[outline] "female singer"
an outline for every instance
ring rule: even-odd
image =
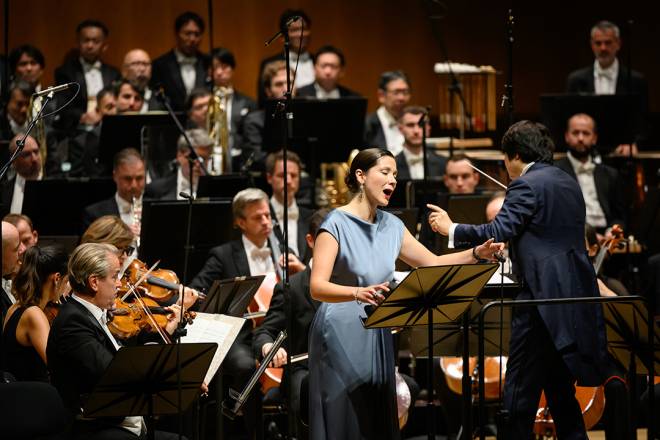
[[[50,327],[44,309],[49,302],[57,300],[68,286],[67,279],[67,266],[68,256],[61,248],[53,246],[43,247],[33,246],[25,252],[23,262],[14,280],[12,290],[17,302],[10,307],[4,322],[3,337],[3,357],[6,371],[10,372],[18,381],[49,381],[46,365],[46,348]]]
[[[396,186],[396,162],[388,150],[372,148],[360,152],[353,161],[346,182],[354,196],[350,202],[330,213],[319,230],[315,244],[310,288],[312,297],[323,302],[316,314],[310,330],[310,437],[316,440],[333,439],[399,439],[395,390],[395,358],[391,333],[386,330],[364,329],[358,317],[364,314],[363,304],[377,305],[385,298],[381,292],[388,292],[388,283],[393,277],[396,259],[400,258],[412,267],[437,265],[475,263],[476,257],[489,259],[504,246],[492,243],[492,239],[474,249],[443,256],[434,255],[414,238],[397,217],[378,208],[387,204]]]

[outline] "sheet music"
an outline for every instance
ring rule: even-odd
[[[490,286],[494,285],[496,286],[501,284],[501,273],[498,269],[492,276],[486,284],[486,285]],[[394,280],[399,284],[410,272],[408,271],[394,271]],[[504,277],[504,285],[516,284],[505,272]]]
[[[218,348],[215,353],[208,371],[204,380],[206,384],[210,384],[211,380],[216,373],[224,359],[229,349],[238,335],[238,334],[245,320],[246,319],[219,314],[197,313],[193,323],[187,326],[187,335],[182,338],[182,343],[214,342],[218,344]]]

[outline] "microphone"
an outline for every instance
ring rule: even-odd
[[[187,200],[191,200],[193,198],[191,194],[182,191],[182,192],[179,193],[179,196]]]
[[[493,254],[493,255],[496,260],[501,263],[505,263],[506,261],[506,259],[502,253],[503,252],[497,252]]]
[[[33,94],[33,97],[39,97],[47,95],[51,93],[57,93],[61,91],[65,90],[75,85],[79,84],[75,82],[70,82],[72,83],[68,83],[56,86],[53,86],[40,91]]]

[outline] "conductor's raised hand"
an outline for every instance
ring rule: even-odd
[[[360,303],[365,303],[377,306],[382,302],[385,298],[384,292],[389,292],[388,282],[378,284],[365,287],[357,287],[354,295],[356,300]]]
[[[493,237],[482,244],[475,247],[474,253],[481,259],[490,261],[494,262],[499,260],[504,257],[502,257],[502,252],[504,249],[504,243],[496,243]]]
[[[449,230],[451,226],[452,222],[447,212],[441,208],[435,205],[431,204],[425,205],[432,211],[429,215],[429,223],[432,229],[432,230],[445,236],[449,234]]]

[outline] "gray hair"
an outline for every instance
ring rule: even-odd
[[[232,203],[232,212],[234,219],[240,218],[244,218],[244,211],[246,206],[252,203],[264,201],[268,204],[269,199],[267,194],[263,190],[256,188],[248,188],[238,192],[234,197]]]
[[[112,245],[104,243],[85,243],[77,247],[73,252],[69,260],[68,267],[69,282],[74,292],[91,295],[94,293],[89,289],[88,281],[89,277],[93,276],[104,277],[108,276],[110,269],[108,254],[118,255],[118,251],[116,247]]]
[[[195,129],[186,130],[186,134],[188,137],[193,147],[209,147],[213,145],[213,141],[205,130],[200,128],[193,128]],[[177,148],[179,152],[184,152],[188,150],[188,144],[185,138],[182,134],[177,141]]]
[[[606,32],[607,31],[613,31],[614,35],[617,39],[620,38],[620,31],[618,26],[612,22],[606,20],[602,20],[595,24],[591,29],[590,34],[591,38],[593,38],[596,31]]]

